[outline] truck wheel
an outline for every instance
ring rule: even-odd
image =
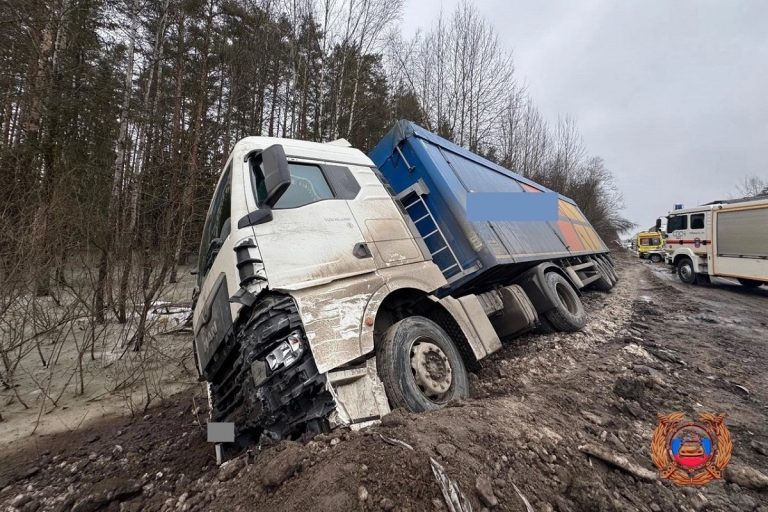
[[[594,259],[593,261],[598,274],[600,275],[600,278],[593,282],[591,285],[595,290],[607,292],[611,290],[614,286],[614,282],[609,271],[607,269],[605,263],[598,259]]]
[[[679,279],[683,282],[687,284],[694,284],[696,280],[696,275],[693,268],[693,264],[690,258],[685,257],[680,260],[677,265],[677,272]]]
[[[658,263],[662,261],[662,257],[658,254],[652,254],[650,257],[650,261],[654,263]]]
[[[604,265],[609,274],[609,278],[610,277],[614,285],[618,283],[619,277],[612,262],[605,256],[597,257]]]
[[[751,289],[759,287],[764,284],[763,282],[755,280],[739,278],[737,279],[740,284],[746,288]]]
[[[568,281],[562,276],[555,272],[550,272],[545,275],[546,283],[554,293],[558,300],[555,308],[545,313],[545,317],[553,327],[559,331],[568,332],[574,332],[582,329],[586,322],[586,315],[582,304],[576,292]]]
[[[467,398],[469,394],[468,376],[464,363],[454,342],[445,331],[431,320],[420,316],[412,316],[399,321],[390,327],[379,341],[376,352],[378,372],[384,384],[386,393],[393,408],[403,407],[412,412],[421,412],[439,408],[452,401]]]

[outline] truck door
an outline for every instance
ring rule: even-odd
[[[271,289],[300,289],[374,271],[376,267],[371,252],[351,211],[347,201],[355,196],[360,188],[347,167],[293,160],[288,163],[292,182],[274,206],[272,221],[254,226],[254,231],[264,263]],[[259,197],[259,167],[257,163],[251,165],[251,178],[254,189],[254,199]]]

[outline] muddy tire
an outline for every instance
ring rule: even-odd
[[[609,274],[612,281],[614,285],[618,283],[619,279],[618,273],[617,273],[613,264],[607,256],[597,257],[604,265]]]
[[[594,264],[597,271],[600,276],[601,277],[589,285],[594,289],[599,291],[608,292],[613,288],[615,283],[612,278],[611,274],[606,267],[608,265],[598,259],[594,259]]]
[[[764,284],[763,282],[755,280],[748,279],[738,278],[738,282],[743,286],[748,289],[758,288],[759,287]]]
[[[694,271],[693,264],[690,258],[685,257],[680,260],[677,265],[677,275],[681,281],[687,284],[695,284],[696,280],[696,275]]]
[[[662,259],[661,255],[657,254],[651,254],[649,258],[652,263],[658,263],[662,261]]]
[[[421,412],[439,408],[452,401],[467,398],[469,394],[469,385],[467,372],[459,351],[454,342],[442,328],[429,319],[419,316],[412,316],[399,321],[390,327],[377,343],[376,354],[378,373],[384,384],[387,396],[393,408],[402,407],[413,412]]]
[[[546,284],[557,298],[556,307],[543,315],[556,330],[566,332],[573,332],[581,330],[586,323],[586,315],[582,304],[578,295],[569,282],[562,276],[555,272],[550,272],[545,275]]]

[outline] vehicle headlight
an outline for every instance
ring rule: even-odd
[[[266,362],[272,372],[280,367],[288,367],[297,361],[303,353],[304,349],[304,345],[299,331],[292,331],[285,341],[281,343],[267,355]]]

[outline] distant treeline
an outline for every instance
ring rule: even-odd
[[[62,270],[79,261],[94,266],[91,311],[99,319],[111,308],[122,319],[130,302],[151,299],[162,282],[175,279],[177,265],[197,249],[200,230],[219,171],[235,141],[247,135],[264,135],[322,141],[343,137],[366,152],[398,118],[407,118],[575,199],[608,243],[629,224],[621,216],[621,198],[603,161],[586,153],[573,120],[566,117],[549,126],[517,81],[509,49],[503,48],[489,24],[467,2],[408,41],[397,30],[403,0],[14,0],[0,5],[0,286],[31,285],[40,296],[67,278]],[[129,296],[135,280],[144,297]]]

